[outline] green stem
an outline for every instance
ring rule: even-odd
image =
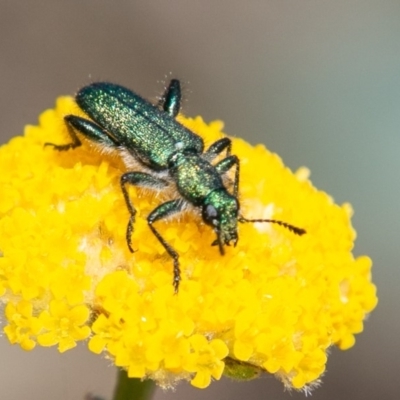
[[[137,378],[129,378],[126,371],[122,369],[119,369],[118,374],[116,388],[115,388],[113,400],[149,400],[151,399],[155,389],[155,383],[151,380],[141,380]]]

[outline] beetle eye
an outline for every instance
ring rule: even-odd
[[[210,205],[205,205],[207,206],[203,208],[203,220],[207,223],[211,225],[217,225],[218,221],[218,212],[216,208],[212,205],[208,204]]]

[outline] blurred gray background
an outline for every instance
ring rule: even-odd
[[[202,114],[206,120],[223,119],[229,134],[243,137],[253,143],[261,142],[280,155],[293,170],[305,165],[311,168],[313,184],[329,193],[339,202],[350,201],[356,211],[353,222],[358,232],[355,255],[369,254],[374,262],[374,280],[378,287],[380,303],[366,324],[364,333],[358,336],[356,346],[347,352],[332,349],[322,386],[313,393],[313,400],[367,399],[400,399],[400,320],[398,307],[400,298],[399,237],[400,161],[400,0],[342,0],[198,0],[107,1],[103,0],[36,1],[0,0],[0,130],[2,143],[22,132],[26,123],[36,124],[39,113],[54,105],[55,98],[62,94],[72,94],[81,86],[95,80],[108,80],[123,84],[150,98],[162,93],[163,83],[170,75],[182,79],[185,89],[184,111],[188,115]],[[109,362],[89,353],[82,345],[62,356],[52,349],[39,349],[27,354],[0,338],[0,398],[6,400],[81,399],[89,391],[110,398],[116,373]],[[183,399],[303,399],[302,393],[284,393],[281,384],[271,376],[249,383],[233,383],[225,379],[202,391],[181,383],[175,392],[157,392],[156,400]]]

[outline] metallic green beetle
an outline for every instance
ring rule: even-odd
[[[132,239],[136,210],[129,197],[127,185],[132,185],[162,190],[174,184],[179,194],[177,198],[163,203],[155,208],[147,217],[148,226],[173,260],[173,284],[175,292],[178,292],[181,275],[178,253],[165,240],[154,226],[155,222],[182,211],[187,203],[200,209],[204,222],[212,227],[216,234],[216,239],[211,245],[218,245],[220,253],[224,255],[224,246],[238,241],[237,224],[247,222],[266,222],[279,224],[299,235],[305,234],[305,230],[281,221],[269,219],[247,219],[240,214],[240,207],[238,199],[240,161],[236,155],[231,155],[231,140],[226,137],[214,142],[205,152],[202,138],[181,125],[175,118],[179,112],[181,103],[180,81],[173,79],[158,104],[154,105],[128,89],[118,85],[105,82],[94,83],[79,90],[76,96],[76,102],[89,119],[69,114],[64,118],[72,139],[71,143],[60,145],[45,143],[60,151],[72,149],[81,145],[78,134],[106,149],[116,150],[125,160],[132,157],[143,167],[141,171],[131,171],[123,174],[120,181],[121,187],[130,216],[127,228],[126,238],[129,249],[133,252]],[[224,184],[223,177],[233,166],[236,170],[231,194]],[[227,156],[213,165],[212,162],[225,150]]]

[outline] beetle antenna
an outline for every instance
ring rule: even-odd
[[[243,217],[241,217],[237,220],[242,223],[249,222],[254,223],[261,222],[274,223],[284,227],[288,229],[292,232],[300,236],[306,233],[306,230],[287,223],[279,220],[269,219],[247,219]]]

